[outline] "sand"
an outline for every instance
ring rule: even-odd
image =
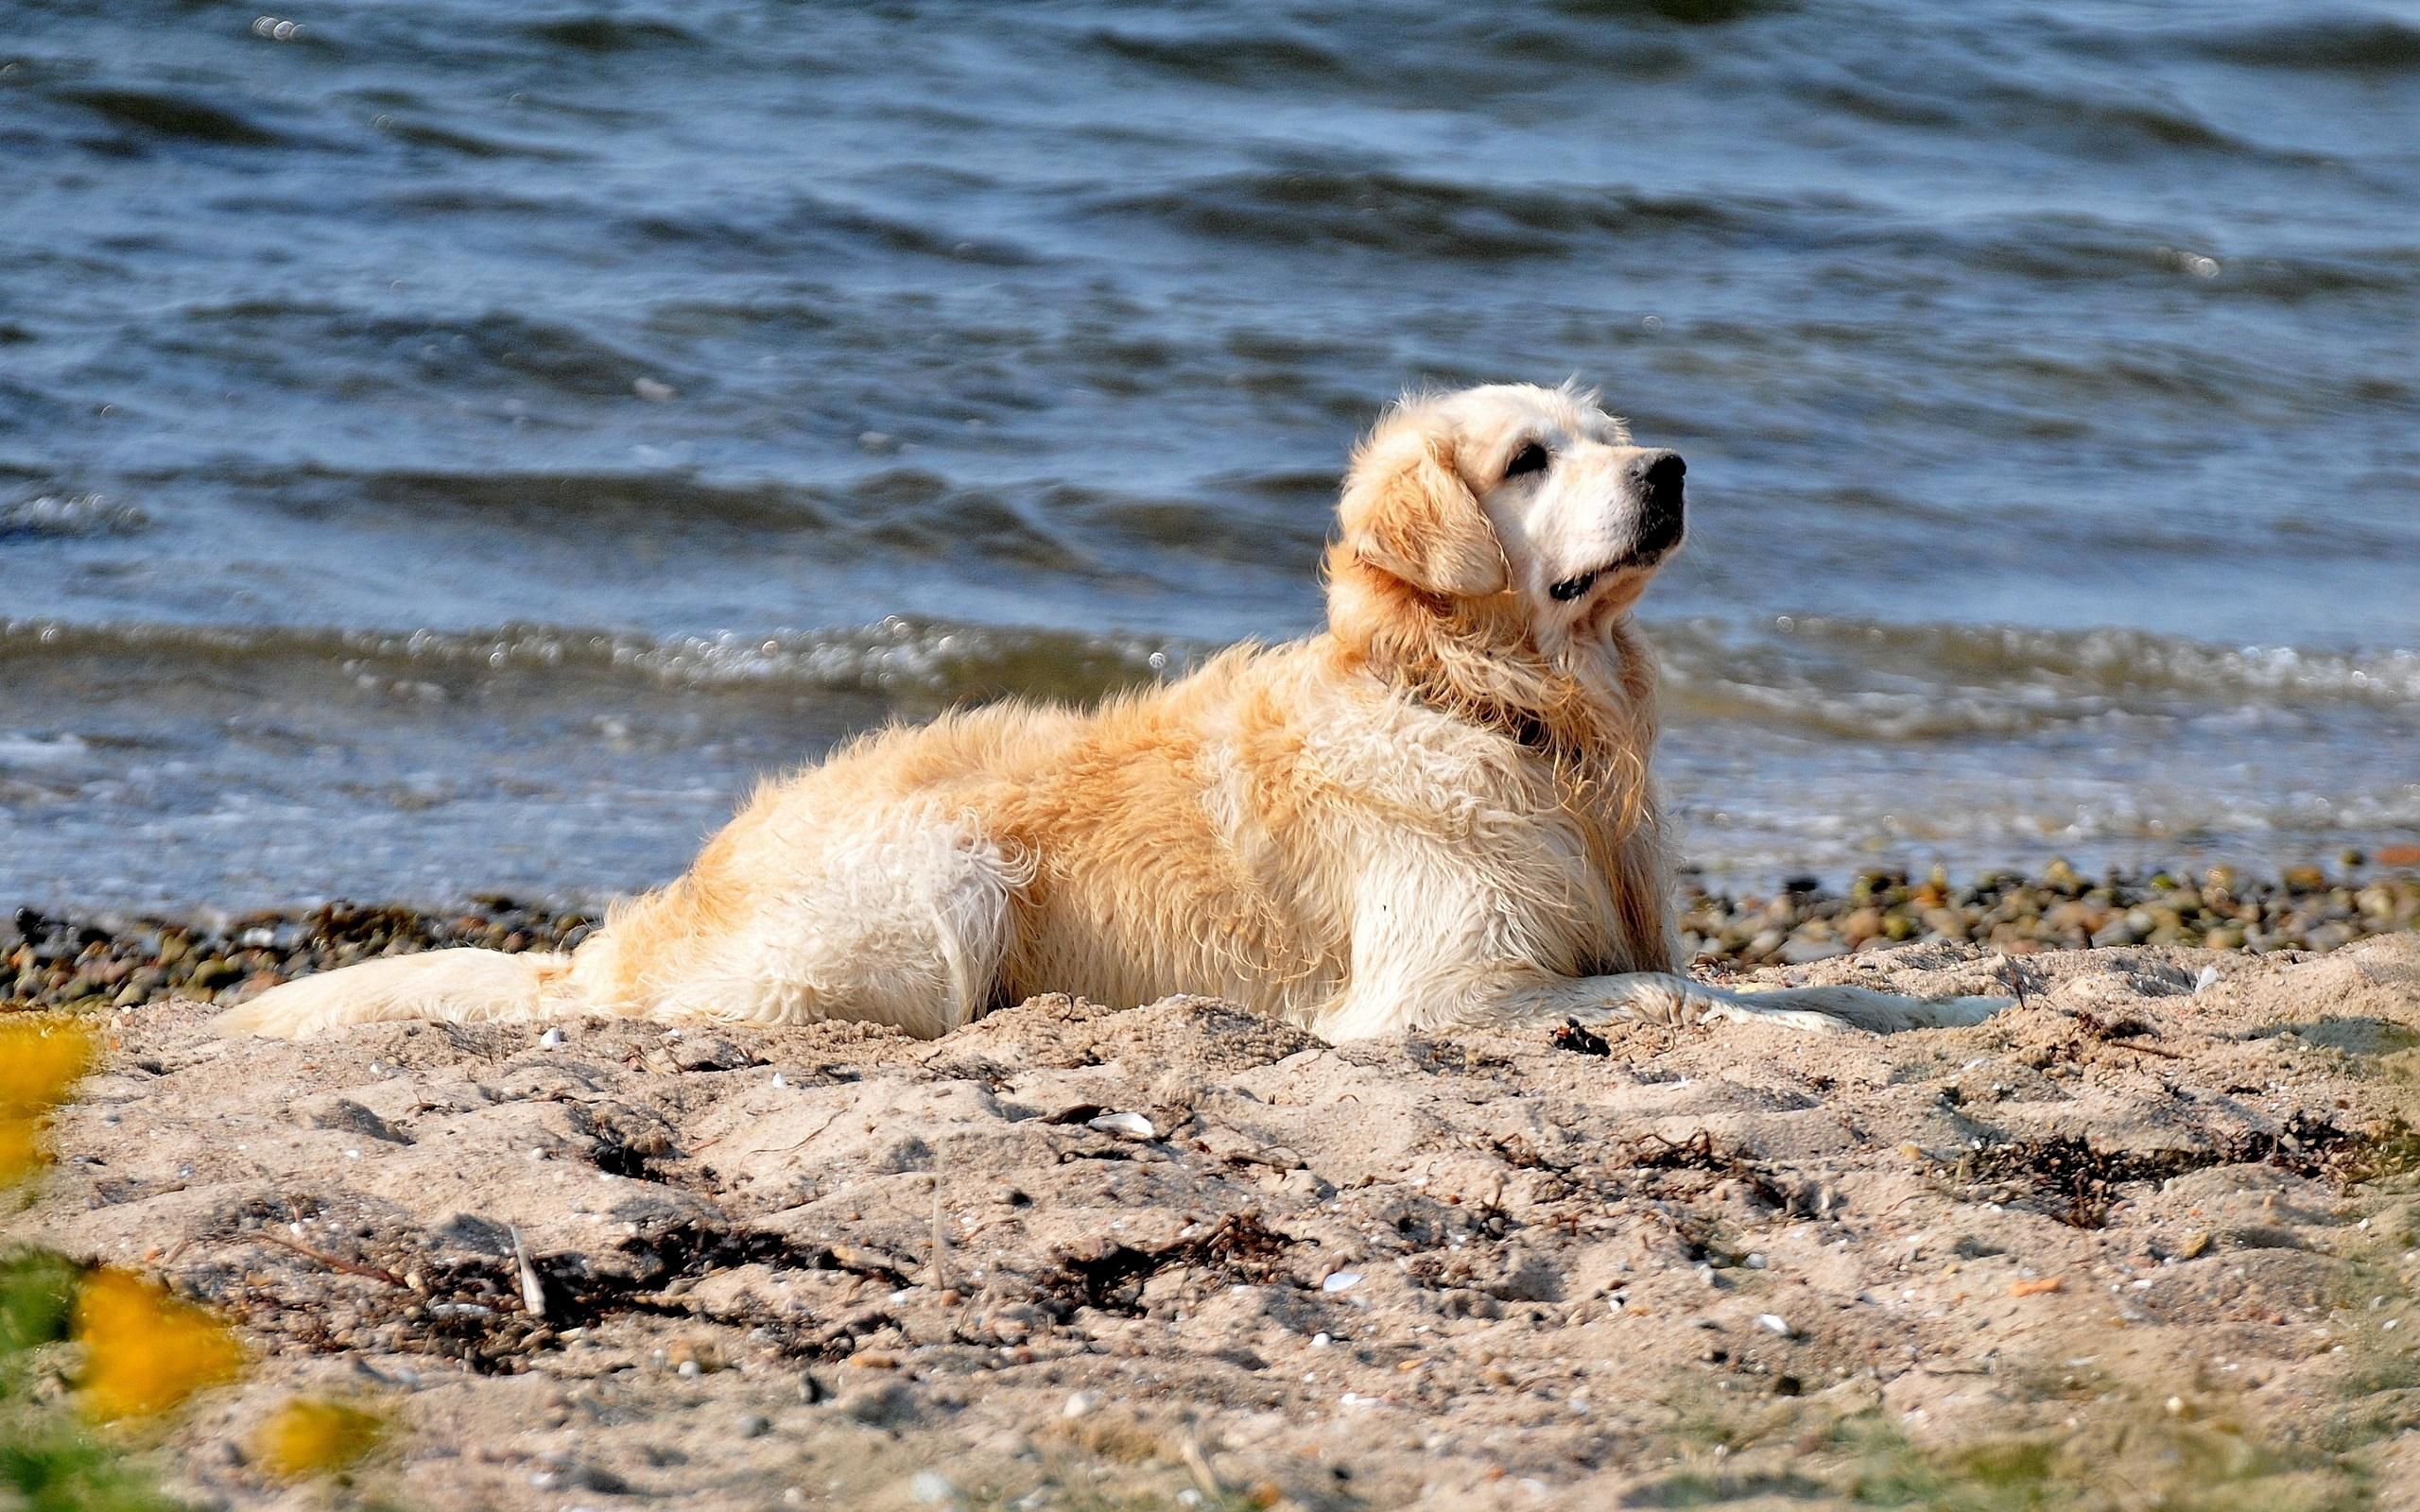
[[[2411,1505],[2420,1492],[2420,1203],[2408,1115],[2420,1057],[2420,936],[2406,933],[2316,955],[2135,947],[2002,956],[1970,944],[1920,944],[1755,974],[1959,993],[2020,983],[2025,1004],[1982,1027],[1882,1038],[1740,1028],[1404,1038],[1335,1048],[1223,1003],[1182,998],[1126,1011],[1045,997],[931,1044],[849,1025],[748,1031],[593,1022],[538,1027],[373,1026],[299,1044],[216,1040],[197,1002],[118,1010],[110,1064],[59,1121],[60,1165],[22,1229],[76,1254],[149,1270],[237,1320],[256,1355],[246,1382],[200,1398],[160,1446],[172,1484],[205,1506],[615,1507],[679,1497],[683,1507],[1506,1507],[1913,1505]],[[298,1391],[372,1402],[399,1431],[347,1488],[279,1489],[243,1447],[253,1426]]]

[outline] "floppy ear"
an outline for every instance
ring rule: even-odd
[[[1492,526],[1476,497],[1455,471],[1446,442],[1407,428],[1374,440],[1356,456],[1339,509],[1343,541],[1361,560],[1426,593],[1464,597],[1484,597],[1510,587],[1506,559]]]

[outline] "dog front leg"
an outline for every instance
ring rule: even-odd
[[[2011,1005],[2009,999],[1976,997],[1925,999],[1850,987],[1789,988],[1746,992],[1715,987],[1671,973],[1644,972],[1575,978],[1554,977],[1522,971],[1501,979],[1489,1018],[1497,1024],[1633,1022],[1686,1027],[1714,1022],[1759,1023],[1809,1032],[1833,1033],[1856,1030],[1877,1033],[1970,1026]]]

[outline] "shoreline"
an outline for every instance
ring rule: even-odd
[[[2291,866],[2266,879],[2222,866],[2189,874],[2110,872],[2095,881],[2056,861],[2031,876],[2001,870],[1964,881],[1873,869],[1838,890],[1801,877],[1770,893],[1710,891],[1685,873],[1679,898],[1684,942],[1696,971],[1718,976],[1763,967],[1797,967],[1910,943],[1979,945],[2008,955],[2134,945],[2175,946],[2264,954],[2281,951],[2323,953],[2375,936],[2420,929],[2420,871],[2393,868]],[[292,977],[387,954],[461,946],[514,951],[576,946],[603,912],[530,902],[490,892],[458,908],[343,902],[230,915],[199,908],[182,917],[21,908],[0,922],[0,1005],[123,1009],[175,999],[234,1003]]]

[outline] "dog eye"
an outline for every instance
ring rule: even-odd
[[[1503,477],[1508,480],[1533,472],[1541,472],[1549,464],[1549,454],[1542,444],[1533,441],[1525,445],[1515,453],[1504,471]]]

